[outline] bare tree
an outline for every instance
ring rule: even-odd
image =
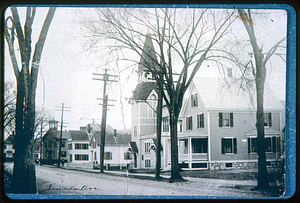
[[[41,58],[44,45],[50,25],[56,9],[55,7],[50,7],[45,19],[33,51],[31,46],[32,38],[32,28],[36,12],[36,7],[27,7],[24,26],[23,29],[20,20],[18,11],[16,7],[10,7],[11,15],[6,18],[4,32],[17,84],[16,115],[15,155],[14,167],[12,184],[16,193],[37,193],[35,166],[33,152],[33,146],[35,126],[35,101],[37,82],[37,77]],[[19,49],[19,51],[21,64],[18,64],[18,52],[15,48],[16,45]],[[15,37],[17,38],[19,44],[15,45]],[[33,56],[31,57],[32,52],[33,52]]]
[[[235,83],[239,83],[240,89],[249,93],[252,100],[254,96],[253,93],[256,93],[256,103],[257,109],[256,118],[257,138],[256,145],[257,143],[258,166],[258,178],[257,189],[264,189],[269,187],[266,159],[266,145],[264,129],[265,124],[264,105],[264,90],[267,73],[266,65],[272,56],[275,55],[281,56],[277,51],[279,47],[284,48],[286,37],[284,37],[276,42],[267,52],[263,52],[263,46],[259,46],[257,38],[255,34],[255,25],[251,13],[253,14],[250,9],[246,11],[242,9],[238,9],[239,17],[242,21],[248,35],[248,41],[243,42],[235,36],[235,39],[231,43],[236,51],[229,51],[223,48],[214,50],[216,54],[212,57],[208,59],[217,63],[222,71],[227,68],[223,61],[228,61],[237,67],[240,72],[239,78],[233,81],[228,82],[229,86]],[[253,54],[250,53],[251,58],[244,55],[249,55],[248,51],[244,48],[249,46],[249,40]],[[252,61],[252,56],[254,56],[254,64]]]
[[[253,51],[255,62],[252,72],[255,78],[256,89],[257,103],[257,111],[256,116],[257,122],[256,126],[257,130],[257,141],[258,167],[258,183],[257,187],[261,189],[268,188],[269,186],[267,169],[265,148],[266,148],[264,133],[264,125],[265,121],[264,114],[264,89],[267,70],[266,69],[266,65],[268,61],[274,54],[278,48],[286,40],[286,36],[273,45],[271,49],[264,55],[262,47],[259,47],[255,34],[254,24],[252,18],[250,8],[246,11],[242,9],[238,9],[239,15],[241,19],[248,34]]]
[[[158,84],[159,88],[165,90],[161,92],[169,113],[171,141],[171,182],[182,179],[178,162],[177,125],[178,117],[181,110],[184,94],[198,71],[207,57],[211,55],[210,49],[218,45],[226,34],[233,21],[234,10],[185,9],[134,9],[113,8],[109,9],[99,9],[97,23],[89,23],[87,26],[92,34],[93,43],[98,43],[98,39],[105,39],[105,42],[111,51],[120,51],[125,60],[140,63],[144,66],[145,70],[149,72]],[[145,37],[154,42],[154,46],[143,52]],[[143,60],[139,61],[133,58],[131,53],[135,53],[139,58],[146,57],[151,60]],[[126,54],[122,51],[126,49],[129,53]],[[108,44],[111,39],[111,46]]]
[[[4,137],[9,137],[9,136],[13,139],[14,135],[15,115],[15,107],[16,93],[15,88],[13,84],[13,82],[5,82],[4,87],[4,118],[3,122],[4,126],[4,135],[8,135]]]

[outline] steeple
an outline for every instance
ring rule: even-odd
[[[143,82],[149,80],[147,79],[152,77],[150,71],[152,69],[157,69],[157,59],[156,54],[153,43],[151,37],[150,33],[147,33],[146,36],[144,44],[143,50],[138,67],[138,82]]]

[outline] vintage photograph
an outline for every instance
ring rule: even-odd
[[[23,5],[7,7],[4,14],[4,129],[3,133],[4,173],[4,192],[10,199],[21,198],[18,194],[32,194],[29,198],[60,199],[69,194],[75,199],[80,195],[89,198],[181,198],[222,198],[227,197],[256,198],[283,197],[288,186],[286,164],[287,140],[287,136],[291,137],[287,109],[287,75],[289,70],[288,50],[290,34],[288,20],[290,10],[285,7],[206,7],[198,5],[122,6],[47,6]]]

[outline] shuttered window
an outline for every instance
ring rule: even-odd
[[[221,138],[221,146],[222,154],[231,153],[237,154],[237,138]]]
[[[192,130],[193,123],[192,122],[192,116],[190,116],[186,118],[186,130]]]
[[[204,114],[202,113],[203,114],[198,114],[197,117],[197,128],[199,129],[200,128],[204,128]]]
[[[233,113],[219,113],[219,127],[232,127],[234,126]]]

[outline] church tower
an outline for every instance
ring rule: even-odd
[[[146,36],[144,45],[142,53],[138,67],[138,82],[148,82],[150,78],[152,78],[151,70],[154,70],[158,68],[158,63],[155,50],[154,47],[151,37],[152,36],[148,33]]]
[[[156,54],[150,34],[148,33],[146,36],[144,45],[140,60],[138,66],[138,83],[133,92],[130,100],[132,112],[132,136],[131,149],[134,157],[133,168],[141,168],[145,167],[145,159],[141,152],[145,151],[145,136],[152,135],[154,136],[156,132],[156,114],[154,110],[156,108],[158,95],[157,84],[155,80],[150,80],[152,77],[151,71],[152,72],[159,67],[157,59]],[[152,168],[156,165],[151,165]]]

